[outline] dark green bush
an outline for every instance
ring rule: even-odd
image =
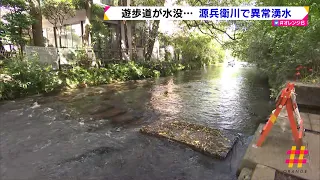
[[[11,99],[33,94],[46,93],[56,90],[64,86],[75,87],[78,85],[91,85],[91,86],[110,83],[111,82],[118,81],[135,80],[169,75],[185,68],[182,65],[170,62],[160,62],[140,63],[136,63],[132,61],[124,63],[116,63],[108,64],[104,67],[99,68],[93,67],[86,68],[85,66],[77,66],[70,69],[66,69],[58,72],[53,70],[51,66],[41,64],[37,58],[25,59],[27,58],[14,58],[7,61],[0,73],[1,74],[0,81],[0,99]]]
[[[13,58],[6,61],[4,68],[0,72],[1,76],[0,83],[0,99],[8,99],[15,98],[27,95],[41,93],[50,92],[59,87],[62,81],[60,80],[57,72],[53,71],[52,67],[47,65],[40,64],[36,58],[27,59],[23,58]]]

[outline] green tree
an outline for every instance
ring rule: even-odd
[[[160,20],[156,20],[154,21],[148,21],[150,22],[145,24],[147,25],[146,29],[145,34],[146,32],[146,44],[145,59],[146,61],[150,61],[151,59],[154,46],[157,36],[158,38]],[[137,6],[164,6],[165,0],[137,0],[133,3]]]
[[[40,0],[28,0],[28,1],[30,8],[30,15],[34,18],[35,22],[35,23],[32,24],[33,44],[35,46],[44,46],[44,40],[42,28],[42,15],[41,11]]]
[[[270,84],[273,88],[274,94],[276,95],[281,86],[286,80],[295,78],[296,68],[299,65],[311,68],[313,72],[304,72],[303,77],[312,80],[320,77],[320,13],[320,3],[316,0],[282,0],[278,1],[272,0],[258,0],[256,3],[262,6],[304,6],[309,5],[310,7],[308,27],[272,27],[270,21],[256,21],[244,22],[238,27],[241,31],[236,41],[227,43],[226,45],[233,49],[234,55],[244,60],[255,64],[269,75],[269,80]]]
[[[237,36],[237,32],[236,34],[237,29],[231,28],[232,27],[239,22],[231,21],[217,21],[219,22],[211,21],[194,21],[196,20],[186,21],[186,20],[181,22],[181,25],[185,26],[189,29],[197,30],[206,35],[217,40],[217,41],[221,43],[222,42],[220,33],[226,35],[229,39],[234,40],[236,40]],[[177,4],[186,3],[190,5],[191,6],[233,6],[246,5],[250,5],[252,4],[251,0],[222,0],[224,1],[218,0],[177,0]],[[228,32],[231,31],[232,33]]]
[[[183,64],[188,65],[192,68],[201,66],[205,64],[207,65],[218,62],[222,62],[224,58],[224,50],[220,47],[222,46],[216,43],[212,38],[206,35],[201,34],[197,33],[192,33],[187,36],[179,35],[172,38],[172,42],[174,43],[175,51],[177,51],[181,52]]]
[[[42,10],[43,14],[46,18],[54,27],[55,28],[59,27],[59,44],[61,48],[62,46],[61,38],[62,28],[63,26],[65,21],[75,15],[75,8],[71,0],[45,0],[43,5]],[[55,32],[55,44],[57,48],[56,34]]]
[[[84,25],[85,29],[83,36],[84,44],[84,46],[88,46],[91,40],[92,25],[91,22],[93,18],[92,16],[95,10],[94,10],[95,8],[93,2],[93,0],[71,0],[72,3],[76,9],[85,9],[86,13],[86,17]],[[102,16],[104,11],[103,11],[103,7],[101,7],[97,6],[102,10],[102,13],[99,15]]]
[[[23,54],[23,50],[28,41],[28,33],[30,28],[33,23],[34,22],[32,18],[28,13],[28,5],[26,1],[22,0],[2,0],[2,6],[8,9],[10,13],[4,14],[3,18],[6,23],[2,23],[2,25],[1,25],[5,32],[7,37],[8,37],[13,44],[18,45],[20,54]]]

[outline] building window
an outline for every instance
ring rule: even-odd
[[[78,24],[74,24],[71,26],[72,40],[72,44],[73,42],[72,46],[75,47],[80,47],[82,46],[82,42],[81,38],[82,40],[81,31],[81,25],[80,23]]]
[[[100,0],[101,3],[107,5],[114,5],[113,1],[115,0]]]
[[[43,29],[43,35],[45,39],[45,45],[48,47],[55,47],[54,34],[54,29],[52,28],[45,28],[47,29]]]
[[[61,47],[68,48],[78,48],[82,46],[81,33],[81,25],[80,23],[78,24],[67,25],[62,27],[61,38]],[[48,28],[43,30],[43,34],[45,38],[46,44],[46,46],[53,47],[55,46],[54,36],[54,32],[53,28]],[[60,47],[59,34],[60,27],[58,27],[57,30],[57,39],[58,47]]]

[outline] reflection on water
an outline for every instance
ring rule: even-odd
[[[152,91],[152,97],[151,106],[163,116],[173,118],[177,118],[206,125],[212,127],[216,127],[233,130],[244,133],[253,133],[257,125],[265,120],[265,118],[269,113],[270,106],[269,99],[269,92],[266,79],[260,76],[256,69],[252,67],[248,68],[238,67],[209,67],[201,71],[190,71],[182,72],[171,79],[169,78],[168,82],[154,87]]]
[[[150,103],[153,109],[160,113],[160,117],[168,119],[169,118],[173,118],[178,114],[182,113],[183,106],[183,102],[179,94],[174,92],[174,90],[178,87],[174,84],[172,76],[166,83],[162,85],[154,86],[152,90],[151,91],[151,101]]]
[[[76,92],[72,101],[77,100],[81,111],[85,113],[86,106],[95,106],[102,103],[118,104],[118,107],[125,108],[138,114],[147,113],[146,110],[151,110],[162,118],[171,119],[183,119],[188,121],[205,125],[211,127],[228,129],[247,134],[252,134],[260,122],[264,122],[269,113],[273,108],[273,103],[269,103],[269,89],[267,83],[267,79],[254,67],[243,67],[239,66],[231,67],[218,67],[210,66],[200,70],[179,72],[175,76],[157,79],[153,79],[108,85],[80,90],[87,93],[82,93]],[[144,116],[145,122],[152,122],[152,112],[148,116]],[[101,95],[93,95],[88,98],[88,94],[100,94]],[[88,93],[87,91],[93,91]]]

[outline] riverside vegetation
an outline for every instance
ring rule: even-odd
[[[34,57],[20,56],[13,58],[3,60],[2,66],[0,70],[0,97],[2,100],[7,99],[12,99],[26,96],[34,94],[55,92],[69,87],[70,88],[92,86],[121,81],[136,80],[146,78],[154,78],[162,76],[168,76],[181,70],[198,68],[205,64],[207,65],[222,62],[224,57],[224,51],[216,47],[209,38],[201,35],[196,35],[191,37],[175,36],[175,47],[180,54],[181,59],[176,59],[169,57],[162,61],[137,61],[111,62],[104,65],[96,66],[92,66],[87,62],[91,62],[86,53],[78,53],[75,58],[75,64],[69,69],[54,70],[51,65],[47,65],[39,61],[39,57],[35,56]]]

